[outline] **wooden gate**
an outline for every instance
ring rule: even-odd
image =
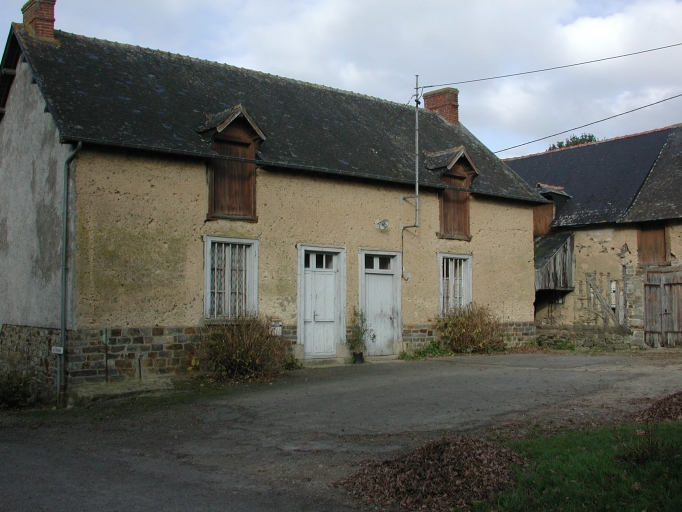
[[[676,268],[660,269],[647,271],[645,281],[645,342],[651,347],[672,347],[682,345],[682,269]]]

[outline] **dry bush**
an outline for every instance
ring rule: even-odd
[[[202,368],[212,373],[214,377],[220,380],[231,380],[235,381],[273,379],[281,374],[287,360],[290,344],[280,335],[272,334],[270,319],[259,315],[246,315],[229,320],[228,324],[210,327],[204,338],[204,342],[197,355]]]
[[[455,308],[438,319],[437,328],[440,334],[441,343],[457,353],[489,353],[503,350],[502,326],[499,320],[487,307],[473,303],[460,308]]]

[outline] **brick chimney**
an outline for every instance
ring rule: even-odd
[[[54,39],[54,7],[57,0],[29,0],[22,8],[24,26],[33,34],[39,37],[45,38]]]
[[[423,94],[426,109],[437,112],[450,124],[459,125],[458,97],[459,89],[451,88],[444,88]]]

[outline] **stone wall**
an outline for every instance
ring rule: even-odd
[[[638,336],[642,331],[623,330],[615,328],[598,328],[586,326],[563,326],[559,328],[550,328],[538,327],[536,340],[539,346],[562,349],[573,348],[577,350],[592,350],[596,349],[608,351],[629,350],[637,350],[645,348],[642,337]]]
[[[2,325],[0,329],[0,372],[5,372],[11,370],[17,370],[28,373],[32,378],[35,385],[34,389],[35,399],[41,401],[53,400],[56,396],[57,356],[51,353],[52,345],[59,345],[60,333],[59,329],[31,327],[11,325]]]
[[[534,341],[536,336],[536,324],[533,322],[509,322],[503,324],[503,334],[505,338],[505,345],[508,347],[519,346]]]
[[[130,328],[94,329],[69,332],[67,347],[67,384],[74,386],[85,384],[121,382],[127,380],[145,380],[174,375],[187,375],[201,337],[201,327],[158,327]]]

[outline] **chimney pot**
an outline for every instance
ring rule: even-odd
[[[428,92],[423,95],[426,110],[438,112],[449,124],[459,125],[459,120],[458,89],[452,88],[444,88]]]
[[[52,39],[54,39],[54,7],[57,0],[30,0],[22,7],[23,21],[28,30],[38,37]]]

